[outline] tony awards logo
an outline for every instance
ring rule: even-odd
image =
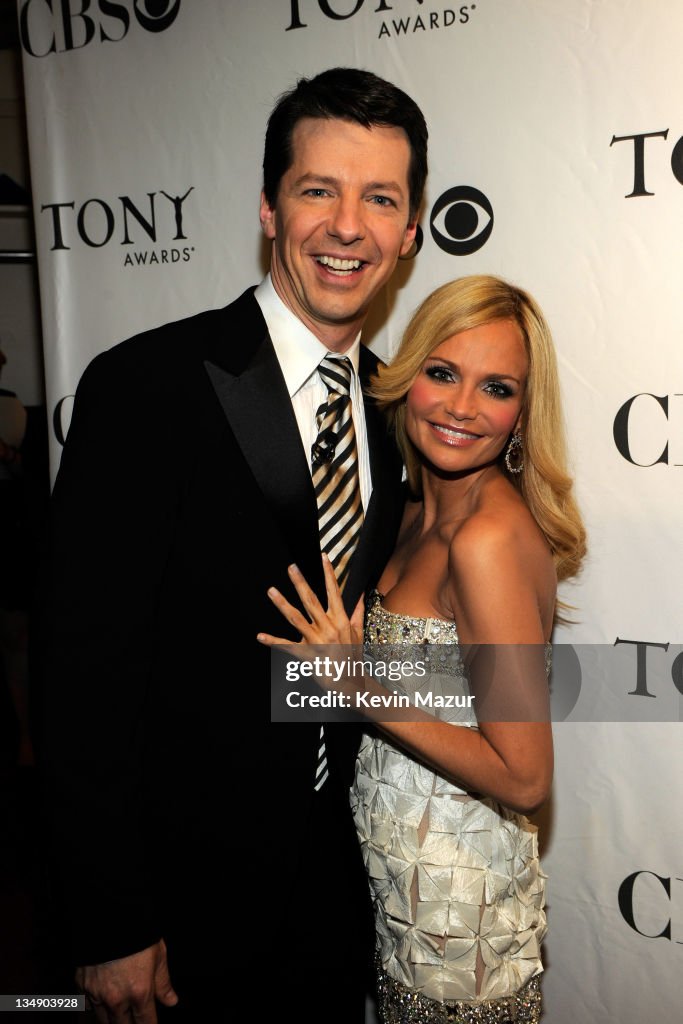
[[[475,3],[446,8],[430,9],[420,0],[376,0],[377,6],[368,6],[365,10],[380,16],[377,38],[406,37],[418,36],[430,31],[449,28],[455,25],[467,25],[477,7]],[[342,22],[354,17],[363,9],[366,0],[288,0],[288,23],[285,30],[289,31],[307,28],[316,16],[322,15],[331,22]]]
[[[125,195],[118,196],[116,201],[93,197],[78,204],[74,201],[45,203],[40,206],[40,213],[49,219],[47,226],[50,233],[50,252],[68,250],[80,244],[97,250],[112,243],[128,247],[124,259],[124,266],[137,266],[188,262],[194,250],[194,246],[178,244],[188,240],[184,205],[195,188],[192,186],[182,194],[175,194],[162,190],[146,193],[146,200]]]

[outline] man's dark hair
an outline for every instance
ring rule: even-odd
[[[310,79],[300,78],[295,88],[281,96],[269,119],[266,133],[263,166],[263,191],[270,207],[275,208],[281,179],[293,162],[292,137],[295,125],[304,118],[339,119],[355,122],[367,128],[374,126],[389,126],[404,129],[410,145],[409,194],[411,219],[417,215],[427,175],[427,147],[428,131],[423,114],[414,101],[398,87],[365,70],[339,67],[327,70]]]

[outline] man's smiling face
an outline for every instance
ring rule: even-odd
[[[392,274],[399,256],[408,252],[415,235],[415,222],[410,223],[408,174],[411,154],[408,140],[402,129],[385,126],[364,127],[354,122],[338,119],[303,119],[296,124],[292,135],[293,163],[282,177],[274,209],[261,197],[261,224],[266,235],[272,242],[271,274],[276,291],[291,311],[329,347],[341,350],[350,345],[362,324],[371,301]]]

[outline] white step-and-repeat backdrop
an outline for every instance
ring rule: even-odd
[[[583,1020],[629,1024],[678,1019],[683,961],[683,748],[680,724],[683,687],[680,624],[683,535],[683,258],[683,8],[666,0],[488,0],[454,4],[442,0],[17,0],[25,73],[53,461],[56,469],[79,376],[94,354],[143,329],[228,301],[263,275],[267,254],[259,234],[258,205],[264,125],[275,98],[298,78],[338,64],[367,67],[403,87],[423,107],[430,129],[430,175],[422,222],[425,244],[414,262],[403,264],[373,314],[367,339],[380,354],[390,355],[413,308],[433,287],[465,273],[490,272],[511,278],[537,296],[553,327],[558,349],[572,458],[590,539],[590,558],[581,581],[563,592],[577,610],[575,626],[561,630],[555,698],[557,765],[553,799],[542,820],[545,868],[550,876],[545,988],[548,1021],[559,1024]],[[121,393],[119,416],[127,417],[126,394]]]

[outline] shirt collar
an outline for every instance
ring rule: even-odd
[[[254,295],[261,309],[291,398],[316,371],[323,358],[330,353],[324,345],[284,303],[276,291],[269,273],[256,288]],[[349,359],[357,377],[360,357],[360,331],[352,345],[342,356]]]

